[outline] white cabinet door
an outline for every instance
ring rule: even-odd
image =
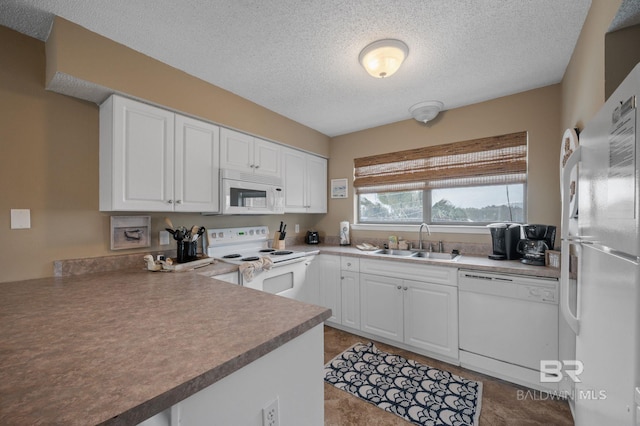
[[[285,212],[290,213],[327,213],[327,160],[323,158],[300,151],[295,149],[283,148],[283,174],[285,189]]]
[[[173,202],[174,156],[174,113],[165,110],[117,96],[112,96],[100,107],[100,210],[157,211],[173,210],[167,204]]]
[[[458,359],[458,300],[457,287],[405,280],[403,284],[404,302],[404,342],[412,346],[453,358]]]
[[[312,155],[307,155],[306,168],[307,183],[306,188],[307,195],[306,200],[308,213],[327,213],[327,160],[324,158]]]
[[[250,135],[229,129],[222,128],[220,134],[220,167],[224,169],[236,170],[251,174],[281,178],[282,174],[281,167],[281,146],[275,143],[256,138]]]
[[[320,283],[318,279],[318,268],[316,270],[318,255],[314,256],[309,256],[305,261],[306,269],[305,278],[303,286],[303,290],[301,296],[298,300],[308,303],[319,305],[320,303],[320,289],[319,287]]]
[[[284,208],[286,213],[304,213],[307,211],[306,206],[306,181],[305,177],[306,173],[306,154],[301,151],[287,148],[283,148],[283,166],[284,184],[285,192],[284,196],[285,202]]]
[[[224,169],[229,169],[242,171],[248,173],[253,173],[254,167],[254,140],[253,136],[228,129],[222,128],[220,132],[220,141],[221,145],[220,152],[220,167]]]
[[[403,280],[395,278],[360,273],[360,297],[361,319],[361,330],[367,332],[401,342],[403,341]]]
[[[281,146],[277,144],[256,138],[254,138],[254,173],[257,175],[281,178]]]
[[[100,211],[148,211],[219,212],[219,126],[182,116],[166,110],[114,95],[100,107]]]
[[[341,300],[342,296],[341,291],[340,256],[322,254],[317,256],[312,264],[317,275],[320,289],[320,305],[332,310],[332,316],[326,321],[340,324],[342,320],[342,305]]]
[[[176,114],[175,161],[175,183],[174,187],[175,197],[174,207],[175,211],[190,212],[219,212],[219,127],[205,122],[182,116]]]
[[[341,283],[342,325],[356,329],[360,329],[360,295],[359,274],[360,273],[342,270],[341,273]]]

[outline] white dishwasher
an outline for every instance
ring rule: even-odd
[[[466,270],[459,270],[459,341],[461,365],[527,386],[548,390],[555,390],[557,385],[553,383],[540,383],[540,360],[558,360],[558,280],[551,278],[538,278],[515,275],[488,273]]]

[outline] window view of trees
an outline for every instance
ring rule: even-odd
[[[359,196],[360,218],[360,222],[393,223],[419,223],[423,221],[423,190],[415,191],[395,192],[372,194],[363,194]]]
[[[523,223],[525,219],[524,202],[524,184],[475,187],[452,188],[429,191],[413,191],[371,194],[363,194],[359,196],[359,220],[363,223],[420,223],[424,221],[432,223],[484,224],[494,222],[510,221]],[[431,196],[432,204],[425,207],[423,201],[426,196]]]

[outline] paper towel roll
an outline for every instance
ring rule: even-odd
[[[340,245],[350,245],[350,241],[349,232],[350,225],[348,221],[344,221],[340,222]]]

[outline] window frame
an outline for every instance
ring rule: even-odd
[[[360,196],[366,194],[356,194],[355,201],[355,207],[356,213],[354,216],[356,219],[356,224],[363,225],[387,225],[391,226],[414,225],[419,225],[424,222],[432,226],[458,226],[469,227],[480,226],[484,227],[490,223],[494,223],[497,221],[485,222],[431,222],[431,212],[432,202],[431,189],[423,189],[422,205],[422,221],[416,222],[401,222],[379,221],[362,221],[360,213]],[[528,209],[527,198],[527,182],[522,183],[515,183],[523,185],[523,222],[518,222],[514,221],[513,223],[527,223]],[[505,184],[508,185],[516,185],[514,184]],[[440,189],[447,189],[445,188],[437,188]]]

